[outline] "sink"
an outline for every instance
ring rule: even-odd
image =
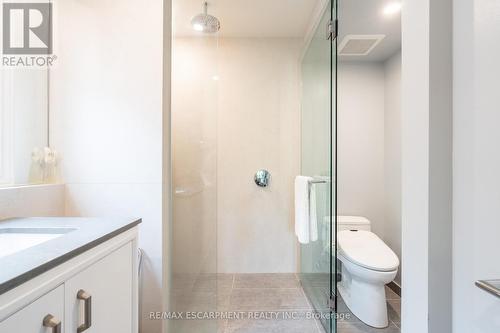
[[[0,258],[26,249],[60,237],[70,232],[78,230],[74,228],[0,228]]]

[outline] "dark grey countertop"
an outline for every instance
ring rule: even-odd
[[[28,229],[55,229],[56,233],[67,232],[59,237],[0,258],[0,295],[41,274],[96,246],[141,223],[141,219],[110,218],[47,217],[43,218],[21,218],[9,219],[0,221],[0,233],[19,228]]]

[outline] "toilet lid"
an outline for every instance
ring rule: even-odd
[[[380,271],[393,271],[397,269],[399,265],[399,260],[395,253],[377,236],[373,233],[369,231],[364,231],[360,230],[356,231],[347,230],[339,232],[338,237],[338,242],[340,254],[341,254],[348,260],[363,267],[373,270]]]

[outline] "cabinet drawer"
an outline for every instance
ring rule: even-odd
[[[52,326],[60,320],[60,332],[64,333],[64,323],[62,322],[64,318],[64,288],[62,285],[39,298],[0,323],[0,333],[47,333],[58,332],[57,327],[44,327],[44,318],[50,318],[47,316],[52,316]],[[50,326],[50,322],[46,322],[46,326]]]

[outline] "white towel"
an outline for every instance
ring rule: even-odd
[[[316,241],[318,238],[317,218],[316,209],[316,197],[314,185],[309,182],[313,180],[313,178],[304,176],[297,176],[295,180],[295,232],[300,243],[305,244]]]

